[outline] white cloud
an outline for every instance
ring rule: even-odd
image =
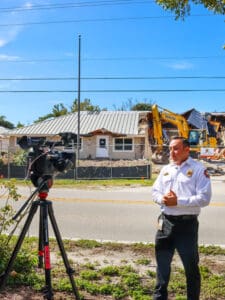
[[[8,61],[17,60],[20,58],[17,56],[12,56],[4,54],[0,54],[0,61]]]
[[[15,40],[15,39],[21,31],[24,28],[21,26],[11,26],[9,30],[5,30],[1,32],[0,33],[0,47],[3,47],[14,40]]]
[[[7,43],[6,40],[5,40],[2,38],[0,38],[0,47],[2,47]]]
[[[194,67],[194,65],[188,62],[182,61],[180,62],[176,62],[168,64],[167,66],[170,68],[178,70],[184,70],[193,69]]]
[[[33,5],[31,2],[26,2],[24,5],[25,8],[30,9],[34,6]]]
[[[19,8],[24,8],[31,9],[33,5],[31,1],[26,1],[19,7],[20,6],[15,7],[15,9],[11,11],[8,14],[4,14],[4,17],[1,18],[1,24],[9,25],[10,26],[6,26],[0,27],[0,48],[1,48],[10,43],[14,41],[24,28],[24,26],[20,25],[12,25],[14,24],[18,24],[27,22],[24,19],[24,15],[20,12]]]
[[[15,40],[15,39],[21,31],[22,30],[22,26],[10,26],[10,29],[8,30],[0,31],[0,47],[3,47],[14,40]]]

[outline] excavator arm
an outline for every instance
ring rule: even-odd
[[[164,122],[168,122],[176,126],[178,130],[178,135],[184,137],[184,138],[188,138],[189,134],[189,128],[188,124],[186,120],[182,115],[178,115],[174,113],[169,111],[169,110],[164,109],[161,113],[161,117]]]
[[[183,136],[184,138],[188,138],[189,134],[189,127],[187,122],[185,118],[181,115],[172,112],[166,109],[160,107],[161,111],[159,113],[159,106],[153,104],[152,109],[153,127],[153,131],[154,137],[158,145],[163,145],[163,128],[162,123],[168,122],[169,123],[173,124],[177,128],[179,136]]]
[[[163,130],[163,123],[170,123],[176,127],[178,132],[177,135],[182,136],[187,139],[189,135],[189,129],[188,124],[186,120],[183,116],[176,114],[166,109],[160,107],[156,105],[152,105],[152,117],[153,133],[154,147],[152,147],[153,151],[152,157],[152,161],[158,163],[167,163],[169,160],[168,141],[166,142],[164,137]],[[159,107],[160,109],[162,111],[159,111]]]
[[[163,132],[161,118],[158,109],[157,105],[153,105],[152,107],[153,131],[153,136],[156,144],[158,145],[159,149],[161,149],[163,145],[164,141],[163,140]]]
[[[183,116],[179,115],[176,114],[166,109],[164,109],[160,107],[156,105],[152,105],[152,124],[154,145],[152,145],[152,161],[158,163],[168,163],[169,159],[168,142],[169,141],[165,139],[163,131],[163,123],[170,123],[176,127],[178,131],[178,135],[183,137],[188,138],[189,132],[189,128],[186,120]],[[160,112],[159,109],[160,108]]]

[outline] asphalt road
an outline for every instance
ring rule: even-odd
[[[93,239],[103,241],[143,242],[150,242],[154,243],[154,239],[156,228],[156,219],[160,212],[159,208],[151,199],[151,188],[125,188],[121,189],[117,188],[112,189],[104,188],[100,190],[89,190],[61,189],[53,187],[49,193],[48,199],[52,200],[54,212],[59,229],[63,238],[84,239]],[[225,176],[212,177],[213,196],[210,206],[202,209],[199,219],[200,223],[199,240],[200,244],[207,244],[225,245],[225,197],[224,193],[225,189]],[[29,229],[29,235],[38,235],[39,221],[39,212],[36,213]],[[29,188],[20,188],[19,192],[23,194],[25,199],[29,196],[30,192]],[[25,201],[21,200],[15,205],[15,209],[18,210]],[[49,231],[51,236],[54,236],[51,227],[49,220]],[[22,219],[26,221],[26,216]]]

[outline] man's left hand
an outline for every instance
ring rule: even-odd
[[[163,203],[167,206],[177,206],[177,197],[175,193],[171,190],[170,189],[170,193],[169,191],[166,195],[164,195],[163,199]]]

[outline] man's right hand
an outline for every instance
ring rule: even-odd
[[[177,197],[175,193],[171,190],[167,193],[167,194],[163,196],[163,204],[167,206],[177,206]]]

